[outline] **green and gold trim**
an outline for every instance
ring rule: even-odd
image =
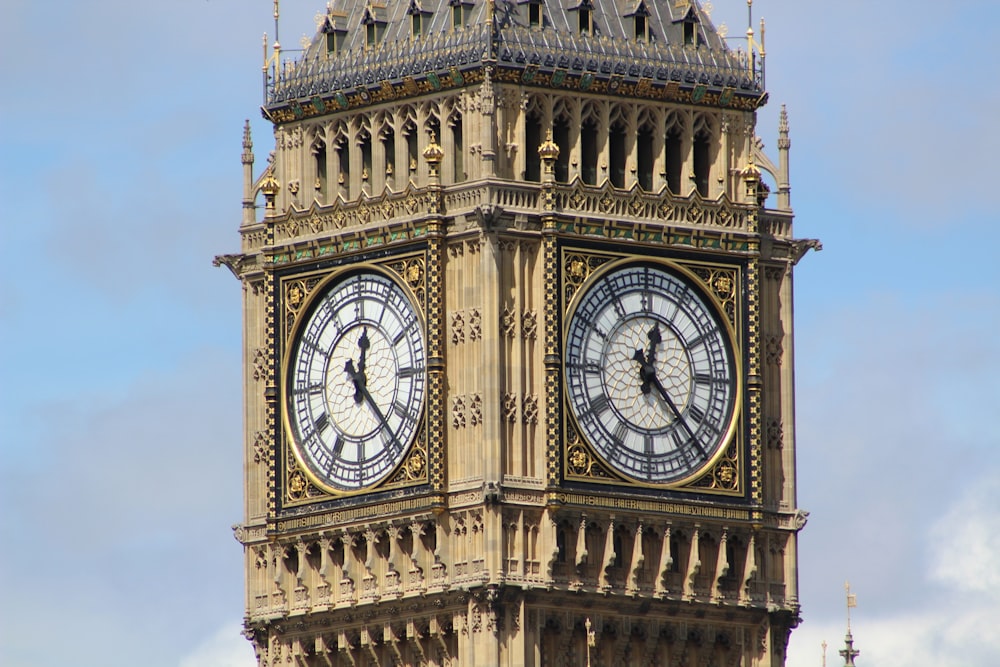
[[[741,298],[744,273],[740,264],[678,259],[667,260],[647,255],[640,256],[570,247],[562,249],[559,269],[562,310],[567,316],[562,336],[564,345],[569,316],[585,287],[596,277],[618,265],[636,261],[660,263],[675,271],[680,271],[710,299],[714,308],[724,317],[728,337],[733,347],[734,367],[738,375],[735,397],[736,404],[731,420],[727,443],[697,472],[678,482],[667,484],[652,484],[626,477],[605,462],[581,434],[573,416],[567,396],[562,392],[562,428],[561,467],[565,481],[643,488],[665,489],[736,497],[745,495],[745,431],[742,425],[754,408],[751,394],[745,390],[743,381],[745,349],[740,325],[744,316],[744,305]]]
[[[277,344],[274,355],[281,360],[279,397],[285,397],[285,372],[301,317],[308,312],[314,300],[322,295],[325,286],[347,272],[365,268],[387,275],[401,287],[413,304],[426,337],[429,341],[427,255],[424,250],[367,262],[353,263],[333,269],[318,270],[292,275],[275,277],[277,301],[280,309]],[[276,404],[272,410],[281,412],[281,427],[275,438],[279,466],[275,466],[275,480],[280,476],[281,484],[272,484],[273,492],[281,492],[281,508],[297,507],[337,498],[424,485],[429,482],[431,469],[442,465],[440,461],[435,462],[428,441],[428,417],[431,401],[428,397],[417,431],[407,452],[389,475],[382,481],[366,488],[346,492],[329,488],[316,478],[302,461],[292,442],[291,427],[285,410]]]

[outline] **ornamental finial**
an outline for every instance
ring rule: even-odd
[[[444,154],[442,147],[436,142],[436,134],[432,131],[430,134],[430,141],[429,143],[423,152],[424,159],[431,165],[437,165],[443,160]]]
[[[560,153],[559,147],[553,140],[552,129],[547,129],[545,140],[539,145],[538,150],[539,157],[543,160],[548,161],[553,161],[557,159]]]

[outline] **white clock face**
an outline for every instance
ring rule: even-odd
[[[601,274],[587,286],[570,318],[566,338],[565,379],[571,410],[584,437],[607,463],[628,477],[648,483],[667,484],[681,481],[709,463],[730,438],[736,410],[737,374],[730,334],[709,300],[687,280],[657,264],[628,264]]]
[[[334,491],[349,492],[369,487],[385,479],[401,461],[415,436],[422,413],[425,393],[425,347],[420,323],[413,305],[401,287],[390,278],[376,271],[357,271],[330,282],[308,308],[293,343],[287,369],[285,401],[291,437],[299,459],[320,485]]]

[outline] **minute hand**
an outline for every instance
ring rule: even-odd
[[[363,399],[370,407],[378,420],[384,427],[392,439],[393,444],[400,450],[403,449],[402,445],[372,396],[368,391],[363,377],[363,373],[359,371],[353,371],[353,363],[349,360],[347,371],[349,375],[351,375],[357,389],[360,392]]]
[[[651,375],[650,380],[674,415],[677,420],[687,432],[694,444],[703,456],[707,458],[707,454],[700,441],[699,441],[668,393],[655,375]]]

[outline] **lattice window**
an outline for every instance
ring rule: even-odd
[[[710,177],[713,147],[715,133],[712,126],[711,118],[706,114],[699,114],[695,117],[692,149],[693,169],[696,190],[703,197],[710,197]]]
[[[598,176],[599,137],[600,118],[598,109],[592,104],[588,104],[584,107],[582,115],[580,144],[581,148],[581,177],[585,184],[596,185]]]
[[[640,187],[644,190],[653,191],[653,177],[655,158],[654,154],[655,136],[654,121],[648,109],[644,109],[640,115],[639,124],[637,132],[637,179]]]
[[[675,111],[668,114],[665,125],[665,169],[668,188],[675,195],[682,195],[682,175],[684,159],[683,152],[683,140],[685,129],[684,119],[680,113]]]

